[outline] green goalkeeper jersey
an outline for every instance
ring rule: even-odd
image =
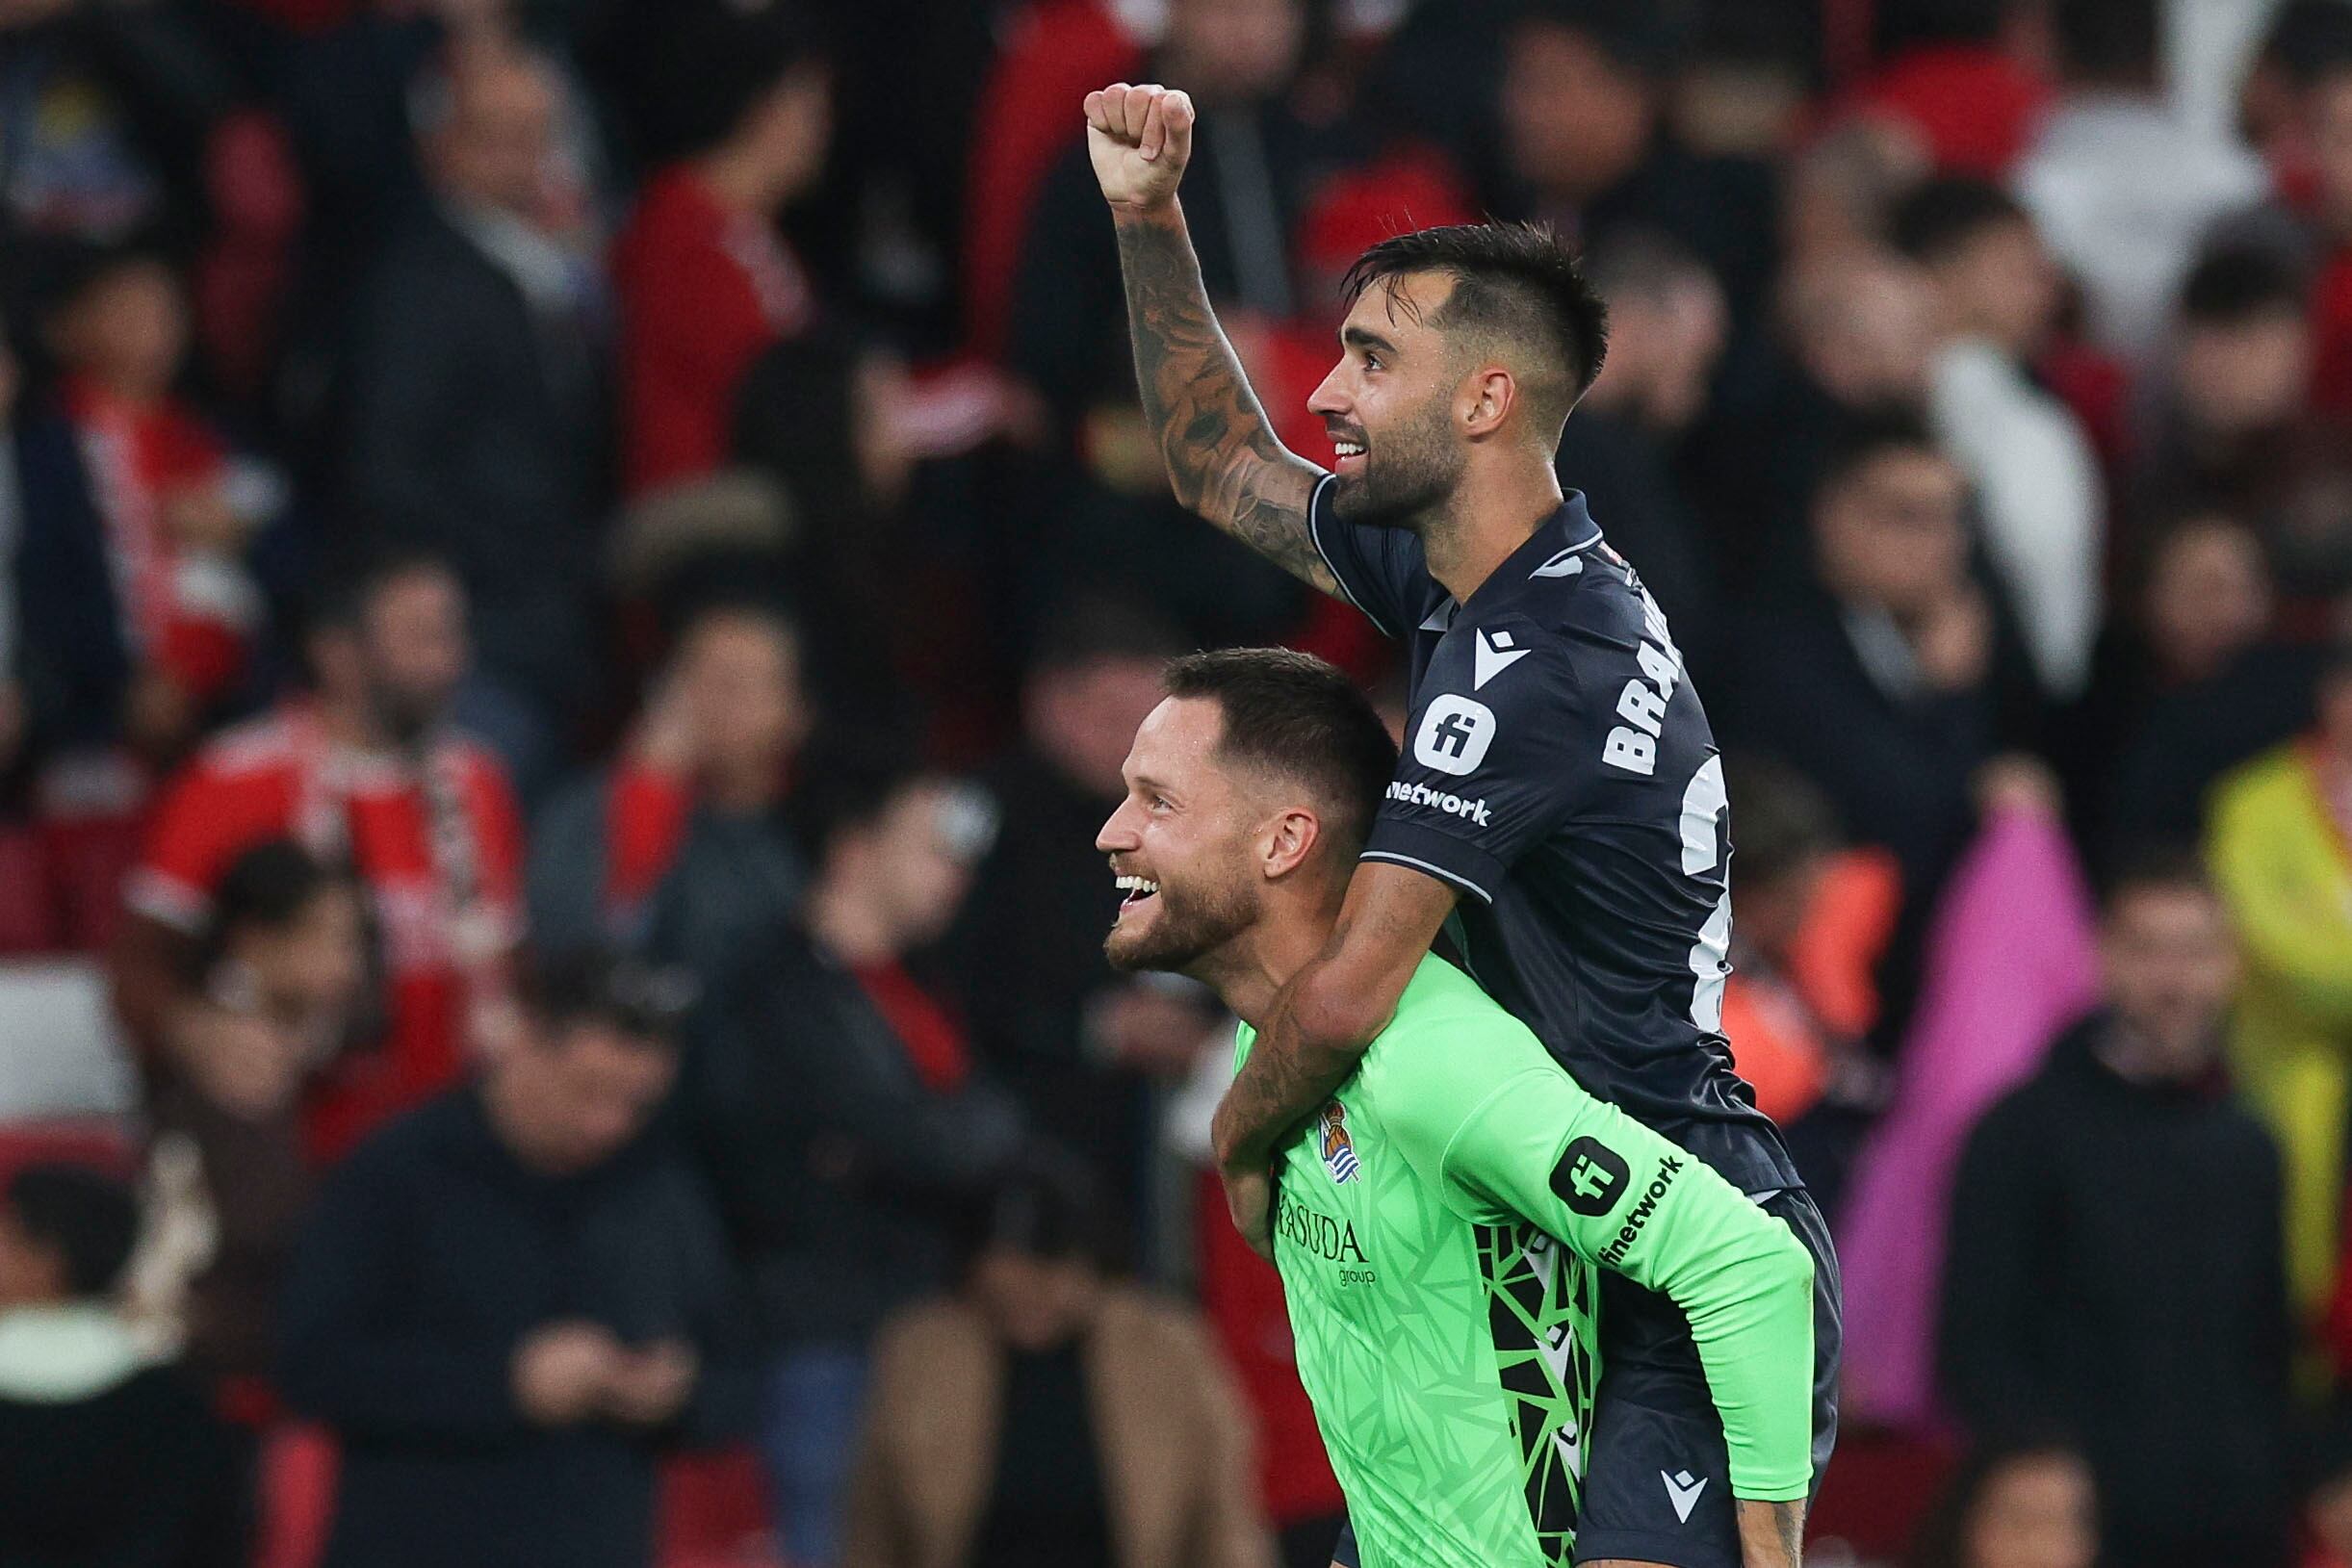
[[[1297,1344],[1297,1359],[1367,1568],[1531,1568],[1570,1562],[1587,1446],[1598,1375],[1596,1268],[1613,1268],[1670,1297],[1686,1311],[1727,1437],[1734,1493],[1773,1502],[1804,1498],[1811,1483],[1812,1261],[1793,1233],[1690,1154],[1581,1089],[1530,1033],[1455,966],[1428,957],[1355,1073],[1276,1162],[1275,1251]],[[1245,1061],[1255,1036],[1243,1025],[1236,1059]]]

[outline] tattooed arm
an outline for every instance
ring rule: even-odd
[[[1770,1502],[1741,1498],[1735,1504],[1742,1544],[1743,1568],[1800,1568],[1806,1506],[1803,1502]]]
[[[1176,192],[1191,148],[1194,110],[1186,93],[1116,84],[1086,97],[1089,153],[1115,218],[1145,420],[1158,444],[1175,494],[1185,506],[1326,594],[1339,587],[1308,536],[1308,504],[1321,472],[1280,446],[1211,309]]]

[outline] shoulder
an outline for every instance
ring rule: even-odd
[[[2290,743],[2275,748],[2225,774],[2215,786],[2213,795],[2217,827],[2223,819],[2248,813],[2267,817],[2271,811],[2307,789],[2308,768],[2299,746]]]
[[[874,1338],[874,1357],[878,1375],[886,1376],[893,1373],[923,1375],[956,1360],[987,1351],[989,1341],[988,1329],[976,1309],[958,1296],[941,1296],[905,1308],[886,1321]]]
[[[279,709],[254,717],[222,732],[198,751],[183,779],[223,784],[256,781],[282,776],[296,765],[299,758],[298,724],[293,714]]]
[[[1362,1086],[1383,1124],[1408,1129],[1426,1116],[1439,1122],[1459,1122],[1480,1100],[1520,1072],[1549,1066],[1552,1061],[1536,1036],[1458,967],[1434,954],[1425,958],[1400,1001],[1395,1016],[1368,1049],[1360,1073]]]
[[[355,1195],[379,1195],[407,1186],[426,1168],[440,1163],[464,1141],[474,1115],[470,1089],[452,1090],[391,1119],[364,1140],[347,1156],[330,1179],[330,1191],[349,1198]]]

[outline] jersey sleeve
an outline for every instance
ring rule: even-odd
[[[127,907],[173,929],[194,935],[210,916],[213,890],[237,854],[282,832],[271,810],[275,803],[270,792],[247,784],[244,788],[200,758],[168,786],[148,826],[142,856],[124,886]]]
[[[1686,1315],[1726,1433],[1732,1487],[1740,1498],[1785,1502],[1806,1497],[1812,1482],[1813,1262],[1794,1234],[1692,1154],[1583,1090],[1529,1038],[1519,1049],[1516,1023],[1463,1008],[1413,1028],[1422,1039],[1383,1052],[1392,1078],[1380,1098],[1391,1134],[1466,1215],[1487,1220],[1508,1216],[1530,1221],[1591,1262],[1669,1297]]]
[[[1349,523],[1334,516],[1329,503],[1335,476],[1327,474],[1314,487],[1308,505],[1308,528],[1314,547],[1338,582],[1343,594],[1386,636],[1393,640],[1406,636],[1421,619],[1430,580],[1418,537],[1407,528],[1386,528]]]
[[[1396,774],[1380,808],[1362,858],[1399,863],[1429,873],[1489,904],[1514,862],[1569,818],[1589,792],[1598,770],[1606,726],[1594,733],[1574,670],[1564,651],[1537,641],[1532,631],[1505,626],[1480,629],[1482,666],[1449,680],[1434,666],[1420,685]]]

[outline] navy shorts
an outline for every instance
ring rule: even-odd
[[[1686,1319],[1671,1300],[1612,1272],[1601,1278],[1602,1379],[1595,1395],[1594,1440],[1584,1483],[1575,1561],[1623,1559],[1688,1568],[1741,1568],[1742,1556],[1723,1431]],[[1812,1462],[1817,1491],[1835,1441],[1842,1315],[1839,1271],[1826,1224],[1809,1195],[1799,1188],[1760,1198],[1760,1206],[1789,1224],[1815,1259],[1815,1348]],[[1361,1568],[1353,1531],[1344,1529],[1332,1554],[1338,1568]]]

